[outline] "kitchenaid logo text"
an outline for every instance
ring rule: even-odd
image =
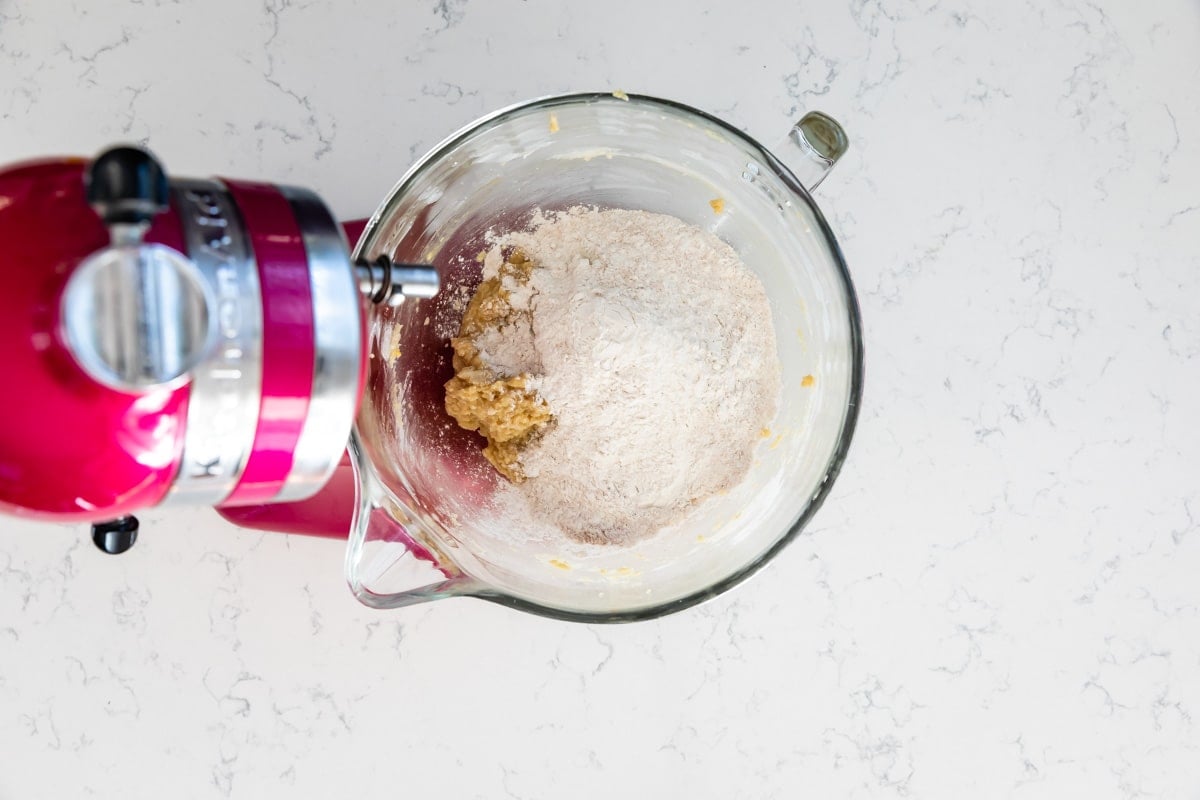
[[[215,193],[189,190],[184,195],[193,205],[194,221],[201,234],[201,245],[205,255],[215,267],[214,271],[219,341],[215,357],[208,371],[209,376],[214,379],[211,385],[213,399],[217,400],[219,411],[229,412],[237,408],[237,383],[242,377],[240,362],[244,352],[239,342],[240,316],[237,270],[230,249],[229,221],[223,214]],[[215,449],[224,430],[213,439],[202,443],[206,451],[196,453],[185,466],[192,477],[221,475],[224,471],[220,452]],[[206,424],[222,426],[222,419],[229,420],[227,414],[219,413],[215,419],[206,420]]]
[[[211,501],[224,500],[244,462],[253,440],[255,420],[247,415],[257,416],[257,376],[247,359],[254,357],[253,344],[257,336],[257,320],[250,318],[257,303],[254,267],[248,256],[240,230],[235,229],[228,196],[219,190],[190,187],[179,192],[181,216],[188,236],[189,254],[209,281],[216,304],[217,341],[212,355],[194,372],[188,414],[187,433],[179,481],[193,484],[182,489],[205,486],[220,494]]]
[[[217,302],[217,316],[220,334],[228,344],[224,353],[227,359],[240,359],[243,353],[236,343],[239,334],[241,317],[237,270],[230,248],[229,222],[223,215],[214,193],[189,190],[184,196],[195,205],[196,214],[193,218],[202,235],[202,245],[208,257],[214,259]],[[230,377],[240,378],[240,370]]]

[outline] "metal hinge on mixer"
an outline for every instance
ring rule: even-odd
[[[384,254],[371,261],[361,259],[355,263],[360,291],[374,303],[398,306],[406,297],[433,298],[439,290],[439,274],[432,265],[395,263]]]

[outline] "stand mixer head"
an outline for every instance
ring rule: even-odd
[[[0,337],[13,390],[0,401],[0,511],[47,520],[91,522],[96,545],[111,553],[131,547],[139,528],[133,513],[148,506],[181,503],[227,507],[304,500],[323,487],[342,456],[363,389],[367,306],[437,293],[437,271],[422,265],[394,265],[387,257],[352,265],[344,233],[319,197],[306,189],[232,180],[169,179],[154,157],[140,148],[116,147],[91,160],[42,160],[0,170]]]

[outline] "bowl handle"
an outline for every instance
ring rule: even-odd
[[[845,131],[835,119],[819,111],[811,111],[806,114],[790,129],[785,142],[775,150],[777,154],[810,193],[814,192],[836,163],[847,151],[849,144]]]

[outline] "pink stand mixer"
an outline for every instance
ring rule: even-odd
[[[320,198],[305,189],[225,179],[171,179],[145,149],[118,146],[93,159],[42,160],[0,168],[0,347],[13,388],[0,399],[0,512],[34,519],[90,523],[94,543],[107,553],[122,553],[137,541],[137,511],[158,505],[210,505],[241,526],[349,538],[346,575],[357,598],[372,607],[389,608],[455,595],[476,596],[553,617],[590,621],[640,620],[687,607],[726,590],[754,572],[797,535],[827,495],[848,449],[862,388],[862,338],[855,294],[838,245],[810,194],[846,149],[846,136],[831,118],[812,112],[789,131],[787,164],[729,124],[689,107],[654,98],[593,93],[542,99],[497,112],[452,135],[410,171],[370,220],[339,225]],[[703,530],[660,534],[631,550],[531,540],[485,512],[497,476],[479,479],[479,438],[449,423],[437,395],[446,372],[434,363],[447,346],[427,322],[440,308],[439,284],[462,288],[479,280],[474,255],[488,226],[533,210],[582,204],[664,212],[712,230],[733,246],[762,280],[770,298],[786,386],[770,447],[764,446],[745,484],[707,507]],[[715,221],[709,199],[720,196],[730,210]]]
[[[95,543],[108,553],[122,552],[134,543],[139,525],[133,511],[165,503],[203,504],[229,508],[306,500],[327,484],[341,458],[366,380],[366,304],[435,295],[439,281],[433,267],[392,264],[387,258],[352,266],[344,234],[318,196],[304,189],[228,180],[168,179],[158,162],[145,150],[118,146],[88,163],[69,160],[38,161],[0,171],[0,267],[8,277],[0,329],[9,376],[28,391],[7,394],[0,420],[0,510],[47,520],[91,522]],[[356,238],[365,223],[348,226]]]

